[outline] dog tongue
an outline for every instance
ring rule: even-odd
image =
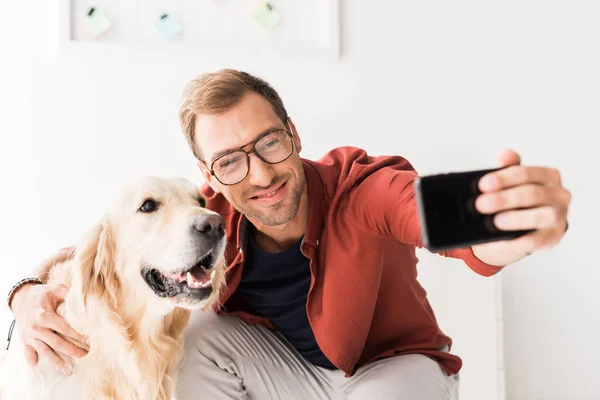
[[[210,276],[204,272],[205,271],[201,268],[197,267],[192,269],[192,270],[188,272],[187,277],[188,282],[189,284],[191,279],[192,280],[196,282],[203,283],[207,282],[210,280]]]

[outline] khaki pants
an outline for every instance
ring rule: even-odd
[[[423,355],[413,355],[398,356],[378,361],[362,367],[350,378],[345,378],[344,373],[337,370],[332,371],[312,365],[301,357],[284,338],[262,326],[249,326],[236,317],[217,316],[211,312],[193,312],[186,334],[184,359],[177,387],[177,400],[190,400],[205,399],[212,400],[233,399],[280,400],[344,399],[353,400],[381,400],[388,399],[403,400],[458,400],[459,377],[446,375],[435,361]]]

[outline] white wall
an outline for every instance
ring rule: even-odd
[[[600,399],[597,361],[600,357],[600,343],[593,336],[600,326],[600,273],[593,254],[594,222],[600,222],[592,202],[600,194],[594,179],[596,149],[590,142],[600,131],[600,29],[596,21],[600,7],[596,1],[522,1],[487,2],[469,1],[393,2],[381,1],[342,1],[343,57],[337,62],[250,59],[231,56],[207,60],[201,53],[160,58],[158,53],[102,52],[98,57],[58,54],[56,43],[56,7],[39,1],[26,30],[21,19],[10,19],[0,26],[3,61],[0,65],[0,136],[0,207],[3,217],[0,227],[0,293],[5,293],[21,272],[58,247],[69,244],[98,217],[109,198],[127,177],[139,174],[182,175],[201,182],[177,125],[177,107],[183,85],[196,74],[224,67],[245,69],[267,78],[279,90],[302,136],[306,157],[318,157],[333,146],[360,145],[374,154],[395,153],[409,158],[422,173],[494,166],[496,155],[502,148],[513,147],[522,154],[525,163],[560,166],[565,184],[574,192],[569,232],[564,241],[551,252],[534,255],[502,273],[504,301],[496,305],[496,279],[481,278],[457,261],[443,259],[421,252],[421,276],[444,330],[456,340],[454,351],[464,358],[461,397],[466,400],[495,399],[502,391],[497,387],[496,370],[502,359],[496,354],[496,307],[503,308],[507,394],[508,399]],[[10,15],[32,11],[33,5],[10,5]],[[10,314],[0,310],[0,326],[8,326]]]

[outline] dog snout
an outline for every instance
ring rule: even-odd
[[[204,237],[215,239],[219,239],[223,237],[225,233],[224,222],[223,218],[221,216],[214,214],[203,214],[198,216],[194,219],[193,226],[194,230],[198,233]]]

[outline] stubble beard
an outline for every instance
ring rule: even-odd
[[[297,215],[300,205],[302,195],[306,182],[304,173],[299,175],[299,180],[294,183],[293,177],[285,177],[276,179],[273,184],[276,184],[282,181],[286,182],[288,194],[284,200],[278,203],[271,205],[259,207],[249,207],[247,203],[242,205],[238,204],[233,206],[242,214],[257,221],[266,226],[276,226],[284,224],[290,221]],[[294,185],[293,187],[289,185]]]

